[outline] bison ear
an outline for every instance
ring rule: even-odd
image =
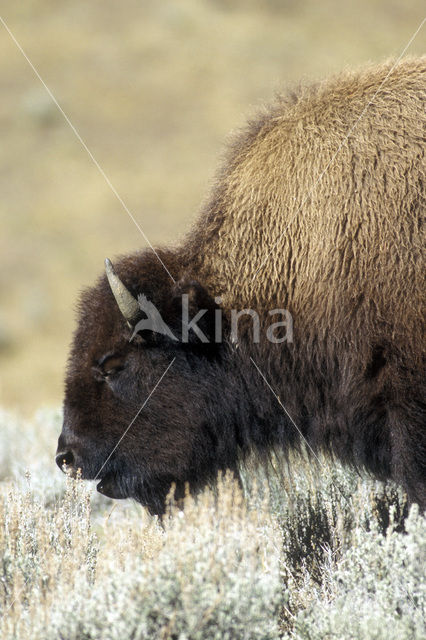
[[[201,283],[185,276],[174,285],[170,308],[167,314],[170,325],[175,334],[184,345],[196,346],[209,345],[216,348],[221,340],[221,331],[222,313],[219,305],[220,299],[212,297]]]

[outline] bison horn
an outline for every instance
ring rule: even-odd
[[[133,325],[136,321],[140,313],[140,308],[137,301],[124,285],[116,274],[112,264],[110,260],[106,257],[105,262],[106,273],[108,281],[115,299],[122,314],[129,324]]]

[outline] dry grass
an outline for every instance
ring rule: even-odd
[[[140,2],[33,0],[22,3],[9,3],[2,8],[2,15],[153,243],[174,242],[188,226],[198,208],[214,170],[225,135],[243,122],[252,107],[299,78],[319,78],[342,68],[399,54],[424,16],[422,0],[362,0],[345,4],[334,0],[266,0],[147,0]],[[1,224],[0,247],[0,357],[1,363],[0,404],[29,410],[47,402],[58,404],[62,391],[63,370],[73,322],[73,307],[79,288],[91,282],[101,269],[104,257],[144,246],[144,241],[55,108],[5,30],[0,25],[0,124],[2,140],[0,151]],[[426,34],[424,29],[410,48],[410,52],[424,52]]]

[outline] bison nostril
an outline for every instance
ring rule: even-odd
[[[56,463],[62,471],[62,469],[63,465],[70,466],[74,463],[74,455],[72,451],[65,451],[56,455]]]

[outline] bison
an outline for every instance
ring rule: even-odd
[[[172,484],[180,496],[187,482],[193,492],[214,481],[220,470],[237,470],[239,462],[253,451],[266,458],[271,448],[287,450],[304,442],[310,452],[324,451],[379,478],[396,480],[423,509],[426,505],[425,361],[424,344],[424,277],[422,221],[424,210],[426,57],[370,66],[278,97],[272,105],[264,109],[233,140],[197,222],[178,247],[147,249],[117,259],[92,287],[83,292],[66,375],[63,428],[58,442],[57,463],[87,479],[99,479],[98,491],[113,498],[134,498],[159,515]]]

